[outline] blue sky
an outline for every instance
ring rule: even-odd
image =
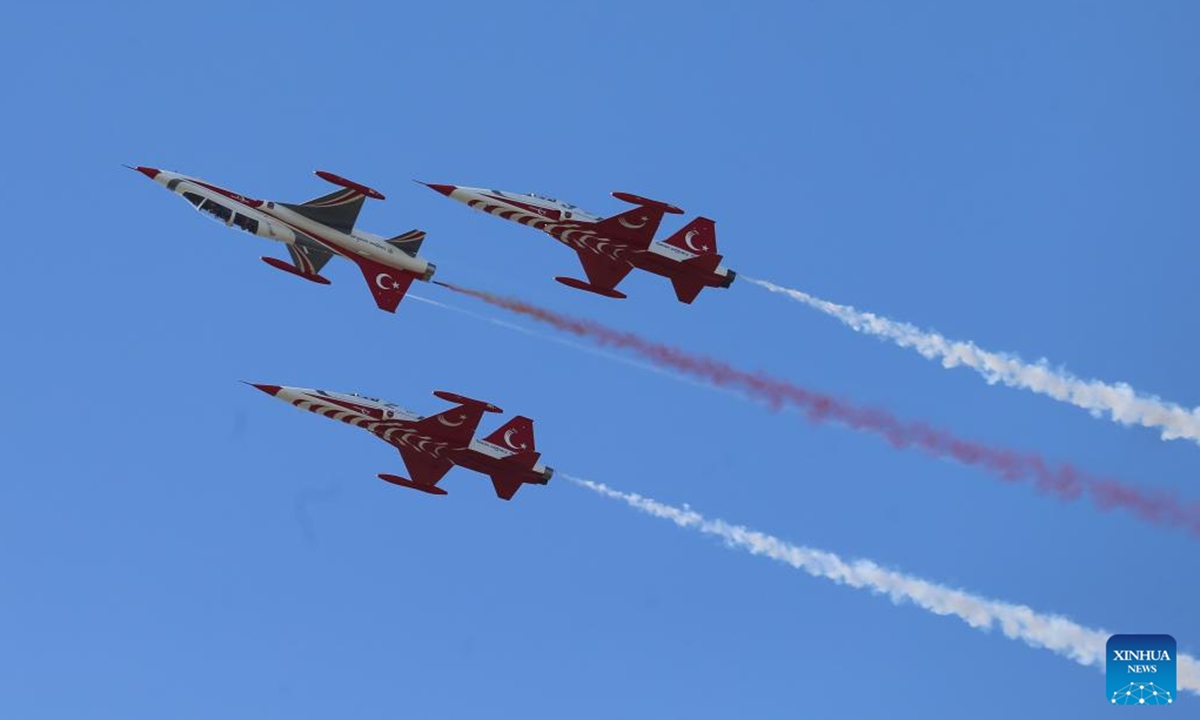
[[[622,303],[571,291],[550,278],[578,274],[573,256],[546,236],[466,210],[409,179],[545,192],[605,215],[622,209],[612,189],[656,197],[717,220],[720,246],[732,268],[1030,358],[1045,356],[1082,376],[1121,381],[1192,407],[1200,403],[1194,378],[1200,112],[1195,3],[1025,2],[996,4],[837,2],[722,5],[605,2],[480,4],[22,4],[0,10],[0,54],[7,68],[4,154],[8,268],[0,293],[9,345],[0,362],[9,384],[0,434],[0,715],[25,718],[589,717],[870,716],[1082,716],[1104,700],[1104,677],[1046,652],[753,558],[557,481],[500,503],[482,477],[454,470],[444,499],[402,491],[373,477],[402,469],[396,453],[364,433],[292,410],[236,382],[240,379],[364,392],[428,413],[443,406],[429,391],[451,389],[537,419],[538,447],[555,467],[809,544],[1120,632],[1173,633],[1181,651],[1200,653],[1195,539],[1000,483],[980,471],[895,450],[875,437],[821,425],[412,301],[394,316],[376,310],[355,268],[335,259],[323,288],[272,270],[256,259],[282,247],[212,225],[121,162],[182,171],[255,196],[299,202],[328,190],[310,171],[323,168],[381,189],[389,200],[366,206],[359,225],[387,236],[419,226],[442,279],[517,296],[997,443],[1196,498],[1200,452],[1027,393],[985,386],[971,370],[950,371],[743,283],[680,306],[663,278],[632,274]],[[426,285],[415,293],[487,314],[499,313]]]

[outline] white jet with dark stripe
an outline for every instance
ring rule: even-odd
[[[365,198],[385,199],[378,191],[325,171],[317,171],[315,175],[341,188],[333,192],[303,203],[294,204],[250,198],[193,177],[149,167],[138,166],[133,168],[186,200],[201,213],[231,227],[235,227],[259,236],[285,243],[291,259],[291,263],[272,257],[262,257],[263,261],[275,268],[319,284],[330,284],[329,280],[319,273],[334,254],[351,260],[359,267],[379,307],[393,313],[414,280],[428,281],[433,277],[436,266],[418,255],[425,233],[420,230],[414,230],[386,239],[354,227]]]

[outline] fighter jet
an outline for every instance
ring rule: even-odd
[[[377,476],[386,482],[436,495],[446,495],[446,491],[436,485],[456,465],[490,476],[498,497],[509,501],[523,484],[547,484],[555,471],[539,462],[540,454],[534,450],[533,420],[517,415],[481,441],[473,438],[484,412],[501,413],[500,409],[489,403],[442,391],[433,392],[436,397],[456,404],[451,408],[426,418],[389,402],[353,393],[347,394],[275,385],[248,383],[262,391],[299,408],[367,430],[398,450],[411,478],[382,473]]]
[[[261,257],[263,261],[275,268],[319,284],[330,284],[329,280],[318,273],[332,256],[340,255],[358,264],[379,307],[393,313],[414,279],[431,280],[436,266],[417,255],[426,233],[416,229],[388,239],[353,228],[365,198],[384,199],[384,195],[370,188],[325,171],[316,171],[316,176],[343,188],[307,202],[294,204],[253,199],[192,177],[139,165],[132,168],[182,197],[201,213],[229,227],[236,227],[249,233],[285,243],[291,257],[291,264],[272,257]]]
[[[486,189],[440,184],[422,183],[442,194],[481,211],[542,230],[577,252],[588,281],[559,276],[555,280],[570,287],[621,300],[627,296],[615,288],[634,267],[669,278],[680,302],[691,304],[704,287],[728,288],[735,279],[736,272],[720,265],[722,256],[716,252],[715,222],[700,216],[663,241],[654,242],[653,238],[665,213],[682,214],[682,210],[672,205],[623,192],[612,192],[613,197],[635,205],[634,209],[606,218],[588,212],[568,203],[536,194],[519,194]]]

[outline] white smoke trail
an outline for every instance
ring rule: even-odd
[[[687,507],[677,508],[637,494],[617,491],[601,483],[565,475],[572,482],[608,498],[619,500],[644,513],[671,521],[678,526],[721,538],[729,546],[784,563],[814,576],[887,596],[896,604],[906,601],[938,615],[957,617],[974,628],[986,631],[998,626],[1006,637],[1020,640],[1033,648],[1044,648],[1083,665],[1104,669],[1107,631],[1083,627],[1063,616],[1038,613],[1026,606],[1007,603],[975,595],[881,567],[873,562],[860,559],[847,562],[834,553],[793,545],[776,537],[717,519],[709,519]],[[1200,695],[1200,659],[1180,653],[1177,657],[1177,683],[1179,688]]]
[[[767,281],[742,276],[746,280],[775,293],[783,294],[835,318],[859,332],[891,340],[901,347],[912,348],[928,359],[939,360],[946,369],[964,364],[980,373],[989,384],[1002,383],[1010,387],[1026,389],[1087,410],[1095,417],[1109,416],[1113,421],[1127,425],[1135,424],[1160,429],[1163,440],[1186,438],[1200,443],[1200,407],[1192,410],[1154,396],[1139,395],[1129,384],[1080,379],[1064,370],[1051,368],[1046,360],[1030,364],[1011,354],[988,352],[970,342],[952,341],[935,332],[926,332],[910,324],[891,320],[848,306],[825,301],[798,290],[783,287]]]

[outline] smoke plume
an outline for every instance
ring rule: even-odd
[[[898,449],[913,448],[932,456],[984,469],[1005,482],[1032,481],[1037,489],[1069,502],[1087,497],[1100,510],[1122,509],[1153,525],[1182,528],[1200,536],[1200,503],[1183,503],[1173,492],[1142,490],[1119,481],[1087,473],[1069,464],[1052,465],[1036,453],[1024,453],[963,439],[948,431],[917,422],[900,420],[882,409],[861,406],[760,373],[741,370],[726,363],[642,338],[634,333],[616,330],[589,320],[573,318],[516,299],[434,281],[444,287],[551,326],[604,347],[624,349],[657,366],[690,376],[722,389],[734,389],[751,398],[767,402],[774,407],[792,407],[804,413],[812,422],[833,422],[881,437]]]
[[[807,305],[838,320],[855,331],[889,340],[901,347],[913,349],[926,358],[939,361],[946,369],[966,365],[982,375],[989,384],[1000,383],[1010,387],[1025,389],[1086,410],[1096,417],[1108,416],[1112,421],[1126,425],[1139,425],[1159,429],[1163,440],[1188,439],[1200,444],[1200,408],[1189,409],[1153,396],[1138,394],[1129,384],[1080,379],[1064,370],[1052,368],[1045,359],[1029,364],[1014,355],[983,350],[971,342],[950,340],[935,332],[922,331],[915,326],[817,298],[801,291],[742,276],[749,282]]]
[[[1039,613],[1026,606],[990,599],[885,568],[869,560],[859,559],[848,561],[831,552],[794,545],[776,537],[717,519],[709,519],[687,507],[677,508],[637,494],[618,491],[603,484],[566,475],[568,480],[602,496],[621,501],[646,514],[671,521],[678,526],[720,538],[728,547],[740,549],[778,561],[816,577],[888,597],[897,605],[906,601],[936,615],[957,617],[974,629],[986,631],[997,629],[1007,638],[1019,640],[1032,647],[1046,649],[1081,665],[1104,669],[1106,644],[1111,633],[1105,630],[1086,628],[1063,616]],[[1177,685],[1181,689],[1200,695],[1200,660],[1180,653],[1177,657]]]

